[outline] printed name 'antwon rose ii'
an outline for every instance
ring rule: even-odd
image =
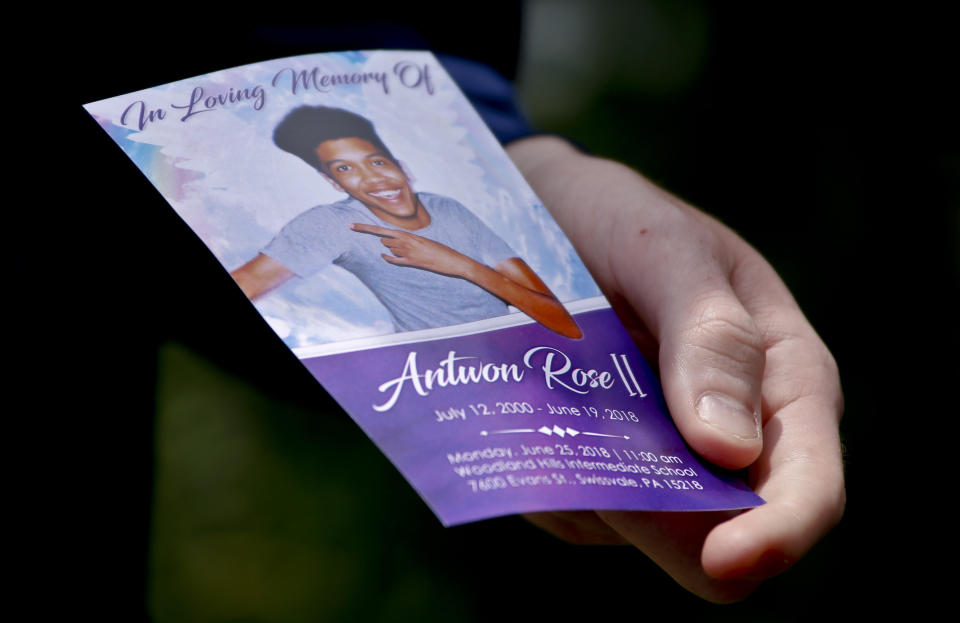
[[[398,400],[404,387],[409,384],[419,396],[427,396],[434,388],[481,383],[516,383],[522,381],[527,370],[540,366],[547,389],[563,388],[583,396],[594,389],[610,390],[616,383],[616,379],[610,371],[575,367],[569,356],[554,347],[538,346],[527,350],[522,359],[523,367],[516,363],[484,363],[474,356],[457,356],[455,351],[451,351],[436,367],[420,371],[417,361],[417,351],[411,351],[408,355],[401,375],[385,382],[377,388],[382,393],[391,393],[387,402],[372,406],[376,411],[383,412],[392,408]],[[611,358],[619,376],[630,396],[646,397],[638,384],[625,355],[610,353]]]

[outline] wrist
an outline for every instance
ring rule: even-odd
[[[512,142],[506,146],[506,151],[523,175],[528,178],[543,170],[548,169],[566,159],[587,157],[576,149],[571,143],[555,135],[539,135],[525,138]]]
[[[476,283],[479,278],[479,269],[484,268],[482,264],[480,264],[471,258],[458,252],[454,251],[457,260],[452,266],[453,270],[449,274],[454,277],[458,277]]]

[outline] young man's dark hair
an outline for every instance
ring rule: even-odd
[[[292,110],[276,127],[273,136],[274,143],[281,149],[298,157],[322,173],[326,173],[316,151],[317,147],[325,141],[346,138],[358,138],[366,140],[395,162],[396,160],[377,134],[372,123],[364,117],[343,109],[320,106],[302,106]]]

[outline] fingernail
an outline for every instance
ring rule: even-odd
[[[698,416],[706,423],[727,433],[742,439],[757,439],[760,434],[760,422],[759,413],[751,412],[741,403],[728,396],[713,392],[709,392],[702,395],[696,405]]]

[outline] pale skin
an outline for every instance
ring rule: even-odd
[[[650,362],[658,363],[666,399],[677,427],[691,447],[707,459],[726,468],[748,468],[750,484],[768,503],[745,512],[679,513],[604,511],[541,513],[527,516],[529,520],[562,538],[577,543],[619,543],[635,545],[688,590],[713,602],[735,601],[748,595],[762,580],[783,571],[803,556],[843,515],[845,493],[838,425],[842,410],[842,397],[836,363],[772,268],[753,248],[718,221],[658,188],[636,172],[614,162],[583,155],[561,139],[535,136],[512,144],[506,150],[573,243]]]
[[[515,307],[543,325],[564,336],[577,339],[583,336],[577,324],[545,284],[522,259],[515,257],[500,262],[494,267],[487,266],[445,245],[412,233],[431,224],[430,215],[410,187],[410,174],[399,164],[368,141],[360,138],[345,138],[322,142],[316,150],[325,172],[324,177],[337,189],[361,201],[378,219],[392,227],[356,223],[350,228],[356,232],[378,236],[387,251],[380,256],[392,265],[426,270],[468,280]],[[249,299],[255,300],[297,276],[280,262],[264,254],[259,255],[230,273]]]

